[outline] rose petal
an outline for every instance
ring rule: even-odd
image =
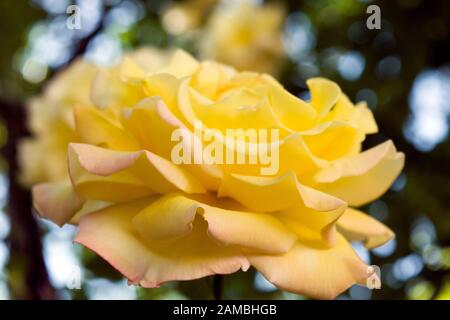
[[[158,97],[142,100],[135,108],[124,111],[122,122],[127,131],[132,133],[140,144],[142,148],[158,155],[168,160],[172,158],[172,152],[174,148],[178,143],[182,143],[185,151],[193,153],[195,136],[175,116],[169,109],[162,99]],[[218,166],[214,164],[198,163],[200,164],[180,164],[201,181],[202,185],[209,190],[217,190],[218,185],[223,174]],[[181,130],[184,135],[182,141],[172,141],[172,135],[175,130]]]
[[[272,107],[276,115],[285,126],[294,131],[302,131],[311,127],[317,117],[317,112],[311,105],[291,94],[282,87],[273,84],[270,88],[269,95]]]
[[[329,111],[335,104],[338,100],[341,94],[341,90],[337,84],[331,81],[324,78],[312,78],[307,80],[307,85],[310,91],[311,95],[311,104],[315,109],[321,117],[327,114]]]
[[[94,175],[101,176],[109,176],[124,170],[128,170],[128,173],[139,179],[146,185],[157,193],[166,193],[181,190],[188,193],[202,193],[207,192],[202,186],[190,173],[175,165],[169,161],[154,154],[148,151],[126,152],[120,152],[84,144],[72,144],[69,145],[69,168],[71,176],[75,184],[82,175],[84,170]]]
[[[78,175],[74,174],[75,170],[73,169],[74,165],[71,166],[72,178],[74,182],[74,188],[77,194],[85,198],[92,200],[98,200],[112,202],[124,202],[141,198],[155,193],[155,191],[147,186],[141,181],[134,176],[127,172],[121,172],[108,176],[98,176],[85,172]]]
[[[230,197],[237,200],[247,207],[253,210],[265,212],[272,212],[284,210],[297,205],[324,212],[335,210],[346,205],[344,201],[328,195],[303,185],[299,183],[294,173],[290,172],[280,177],[247,176],[234,174],[226,175],[218,192],[218,197]]]
[[[195,120],[202,121],[204,127],[217,129],[225,134],[227,129],[241,129],[245,130],[250,129],[258,130],[259,129],[276,128],[280,131],[283,131],[283,126],[274,113],[267,97],[261,98],[262,97],[249,89],[238,88],[234,90],[232,93],[228,92],[229,96],[211,104],[205,104],[200,102],[198,98],[196,99],[195,93],[191,90],[192,97],[186,101],[181,102],[186,104],[190,103],[191,112],[195,115]]]
[[[231,78],[236,72],[235,70],[225,66],[216,63],[211,61],[206,61],[201,63],[199,67],[193,75],[189,85],[194,88],[200,93],[207,98],[215,100],[217,97],[217,95],[223,87],[223,86],[227,85]]]
[[[104,110],[107,108],[113,108],[120,109],[124,107],[133,105],[145,97],[141,86],[135,85],[128,82],[125,82],[120,78],[117,70],[108,70],[100,69],[93,80],[91,87],[90,95],[92,103],[97,107]]]
[[[355,144],[359,144],[362,140],[362,138],[358,133],[357,128],[348,123],[340,121],[323,123],[309,130],[305,131],[299,133],[308,147],[309,151],[316,157],[327,160],[334,160],[350,154],[353,149],[354,151]]]
[[[335,230],[334,225],[336,221],[346,209],[347,205],[344,201],[301,184],[297,180],[296,175],[291,172],[283,176],[276,178],[233,175],[227,175],[223,181],[218,194],[221,198],[225,196],[235,199],[251,210],[266,212],[275,212],[274,215],[280,218],[289,220],[291,222],[285,224],[289,227],[293,222],[299,223],[322,234],[322,235],[331,245],[334,241],[334,236]]]
[[[387,227],[380,222],[366,214],[356,209],[348,208],[340,218],[337,223],[338,230],[349,240],[354,240],[363,241],[365,246],[370,249],[380,246],[394,237],[394,233]]]
[[[250,263],[267,278],[271,282],[281,289],[319,299],[332,299],[356,283],[364,283],[368,276],[368,266],[361,260],[342,236],[338,235],[338,239],[336,245],[332,247],[306,244],[298,241],[289,252],[281,255],[267,256],[269,255],[259,255],[249,256]]]
[[[120,150],[133,151],[138,149],[139,147],[133,136],[121,128],[119,123],[115,120],[107,118],[106,113],[102,113],[94,107],[76,107],[74,111],[76,131],[82,142],[95,145],[103,145],[116,150]]]
[[[346,201],[353,206],[359,206],[374,200],[385,192],[390,186],[402,170],[404,163],[404,154],[396,151],[394,144],[389,140],[373,148],[354,156],[348,157],[331,162],[329,166],[321,170],[316,176],[316,180],[319,184],[314,187]]]
[[[33,200],[33,205],[41,217],[48,219],[61,226],[68,222],[82,206],[84,201],[75,194],[69,180],[64,180],[60,182],[48,183],[44,183],[34,186],[32,190]]]
[[[273,216],[261,213],[248,212],[236,209],[225,209],[194,200],[178,194],[169,194],[157,200],[134,217],[133,224],[142,236],[150,241],[157,239],[166,239],[183,236],[191,231],[194,220],[197,215],[203,217],[208,223],[208,232],[214,237],[225,244],[242,246],[264,252],[279,253],[286,252],[296,240],[297,236]]]
[[[190,76],[198,69],[200,64],[197,60],[184,50],[175,50],[167,65],[159,70],[158,69],[158,73],[164,73],[173,75],[178,78],[182,78]]]
[[[215,274],[227,274],[235,272],[241,269],[245,271],[249,268],[249,263],[236,247],[222,245],[211,239],[206,233],[207,227],[206,223],[203,219],[195,220],[192,232],[185,236],[175,240],[167,241],[153,241],[149,243],[137,234],[131,222],[134,215],[149,204],[148,200],[109,207],[81,218],[77,235],[75,241],[93,250],[129,279],[130,283],[140,285],[144,287],[156,287],[167,281],[196,279]]]
[[[340,98],[338,100],[332,110],[325,115],[320,121],[325,122],[342,121],[347,122],[360,130],[364,134],[370,134],[378,132],[378,128],[372,113],[365,102],[360,102],[355,106],[345,94],[341,94]]]
[[[361,102],[356,105],[356,109],[358,110],[359,114],[358,120],[360,130],[366,134],[370,134],[377,133],[378,131],[378,127],[374,118],[372,111],[370,110],[365,102]]]

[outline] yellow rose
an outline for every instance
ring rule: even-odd
[[[248,70],[276,75],[280,70],[285,56],[282,41],[282,31],[285,14],[283,9],[276,5],[259,5],[247,0],[226,3],[217,6],[209,18],[204,30],[204,34],[200,42],[199,51],[202,58],[216,60],[233,66],[240,70]]]
[[[162,16],[162,23],[166,31],[172,34],[177,35],[194,30],[200,26],[204,17],[210,9],[210,8],[216,4],[217,0],[189,0],[181,2],[176,2],[171,4],[164,9]]]
[[[95,251],[129,279],[130,283],[153,288],[167,281],[196,279],[213,274],[228,274],[254,266],[270,281],[282,289],[318,298],[332,298],[356,283],[365,284],[371,274],[367,266],[352,249],[349,240],[363,241],[368,248],[379,246],[393,237],[393,233],[385,226],[363,213],[350,207],[368,203],[384,193],[402,169],[405,157],[389,141],[361,153],[361,144],[366,135],[377,131],[377,126],[369,109],[362,103],[353,105],[336,84],[326,79],[309,79],[308,84],[312,98],[310,102],[303,101],[289,93],[269,75],[237,71],[230,67],[209,61],[199,62],[183,51],[176,51],[166,63],[149,71],[141,68],[130,59],[124,59],[117,74],[118,88],[128,88],[132,104],[122,105],[127,92],[118,95],[98,77],[93,81],[91,96],[103,98],[74,108],[75,130],[79,140],[68,147],[68,165],[72,186],[38,185],[33,190],[35,206],[42,216],[61,224],[72,223],[79,224],[75,241]],[[199,121],[203,126],[200,136],[213,130],[214,137],[230,143],[227,130],[276,130],[279,134],[270,144],[277,146],[277,170],[269,175],[261,174],[267,163],[213,163],[202,161],[176,163],[173,159],[175,149],[181,146],[194,158],[199,145],[206,150],[206,136],[200,138],[195,126]],[[241,139],[245,147],[243,152],[251,154],[253,147],[267,147],[269,143],[251,144]],[[236,146],[232,151],[234,156],[243,151]],[[182,139],[174,139],[174,132],[181,133]]]

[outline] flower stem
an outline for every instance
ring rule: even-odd
[[[215,274],[213,278],[213,291],[214,299],[217,300],[222,300],[222,293],[223,276],[218,274]]]

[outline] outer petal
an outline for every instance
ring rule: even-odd
[[[125,81],[129,80],[130,81],[138,81],[143,78],[145,77],[145,70],[142,68],[129,57],[124,57],[124,58],[120,66],[120,78]]]
[[[131,106],[141,100],[144,96],[142,87],[132,83],[126,82],[120,79],[118,70],[115,69],[111,70],[105,70],[99,70],[92,82],[90,94],[92,103],[97,107],[102,109],[111,108],[119,109],[124,107]],[[128,61],[128,58],[124,59]]]
[[[128,57],[124,58],[120,70],[121,78],[125,80],[132,80],[137,81],[143,78],[147,75],[164,74],[169,74],[179,78],[181,78],[192,75],[196,71],[200,64],[196,59],[186,52],[182,50],[176,50],[163,57],[146,57],[155,59],[154,63],[150,63],[147,61],[139,61],[138,57],[131,55]]]
[[[329,110],[333,107],[338,100],[341,94],[341,90],[337,84],[329,80],[322,78],[313,78],[308,80],[307,81],[307,85],[310,90],[311,94],[311,105],[315,108],[319,115],[319,116],[323,116],[327,114]]]
[[[345,94],[341,94],[341,95],[335,106],[333,108],[329,113],[320,120],[324,122],[341,121],[348,122],[359,129],[363,134],[370,134],[378,132],[378,128],[372,113],[365,102],[360,102],[355,106],[349,99]]]
[[[154,194],[154,190],[147,186],[137,178],[126,172],[121,172],[107,177],[93,175],[88,172],[84,172],[78,175],[73,173],[75,171],[72,165],[72,179],[74,182],[74,188],[77,194],[85,198],[92,200],[96,200],[112,202],[125,202]]]
[[[199,182],[187,171],[165,159],[147,151],[127,152],[120,152],[83,144],[72,144],[69,145],[69,168],[72,179],[75,185],[83,176],[84,171],[97,176],[109,176],[121,172],[130,174],[137,178],[147,186],[158,193],[166,193],[180,190],[190,193],[201,193],[206,192]]]
[[[68,222],[82,206],[84,201],[75,194],[69,180],[63,180],[65,181],[50,183],[44,183],[34,186],[32,190],[33,198],[33,206],[42,217],[48,219],[61,226]]]
[[[296,97],[279,85],[271,85],[269,92],[269,96],[272,107],[275,113],[283,124],[294,131],[302,131],[311,127],[314,123],[317,116],[317,112],[311,105]]]
[[[291,172],[283,176],[276,178],[229,175],[225,177],[219,190],[219,196],[226,196],[235,199],[251,210],[266,212],[274,212],[274,216],[285,218],[296,223],[300,223],[315,231],[321,232],[325,239],[332,243],[334,240],[334,224],[346,208],[347,204],[343,201],[337,198],[303,185],[298,182],[295,175]],[[291,227],[291,223],[284,224]]]
[[[360,143],[362,139],[358,134],[357,128],[345,122],[337,121],[332,122],[323,123],[309,130],[300,133],[304,141],[313,155],[322,159],[329,160],[337,159],[350,154],[356,144]]]
[[[45,99],[67,106],[74,105],[78,103],[83,104],[87,104],[90,102],[89,91],[91,83],[90,80],[93,79],[99,67],[93,64],[89,63],[85,60],[81,58],[78,58],[66,68],[56,74],[49,83],[44,95]]]
[[[348,208],[340,218],[337,223],[338,229],[348,240],[355,240],[364,241],[365,246],[369,249],[380,246],[394,237],[394,233],[384,225],[375,219],[358,210]]]
[[[356,105],[356,109],[358,112],[358,123],[360,130],[366,134],[370,134],[377,133],[378,131],[378,127],[375,120],[372,112],[368,107],[366,103],[362,102],[361,102]]]
[[[76,131],[79,136],[81,141],[95,145],[105,145],[110,148],[117,150],[125,150],[129,151],[138,149],[138,145],[133,136],[124,130],[113,120],[106,117],[106,112],[102,113],[94,107],[77,107],[74,112],[76,128]]]
[[[257,213],[231,209],[225,209],[188,198],[179,194],[169,194],[159,199],[136,215],[133,220],[133,224],[140,234],[150,242],[159,239],[168,239],[185,235],[192,231],[194,221],[197,216],[203,217],[208,222],[208,231],[213,237],[226,244],[240,246],[254,249],[260,252],[282,253],[288,251],[296,240],[297,236],[273,216],[262,213]],[[202,200],[211,201],[206,196]]]
[[[73,216],[68,223],[75,225],[78,225],[79,222],[81,217],[108,207],[112,204],[110,202],[94,200],[86,200],[83,205]]]
[[[301,177],[303,183],[310,184],[313,174],[319,169],[327,165],[328,161],[314,156],[306,144],[302,137],[297,134],[293,134],[285,139],[280,147],[279,152],[280,168],[279,172],[282,174],[292,170],[294,170],[298,177]]]
[[[141,238],[133,227],[131,222],[134,215],[148,205],[148,201],[141,201],[123,205],[113,206],[82,217],[79,224],[79,231],[76,237],[75,241],[84,245],[97,253],[128,278],[131,284],[139,284],[144,287],[157,287],[163,282],[175,280],[191,280],[214,274],[226,274],[235,272],[240,269],[247,270],[249,266],[248,260],[242,256],[237,247],[221,245],[208,236],[206,232],[207,228],[206,222],[201,219],[195,221],[193,229],[188,235],[172,241],[154,241],[150,243]]]
[[[157,74],[146,78],[143,85],[145,93],[150,97],[154,97],[156,96],[160,97],[164,102],[176,116],[178,120],[183,118],[180,116],[180,112],[178,112],[177,103],[177,94],[180,83],[181,80],[178,79],[172,75],[168,74]]]
[[[18,146],[19,150],[18,159],[20,166],[20,182],[28,186],[31,186],[37,183],[58,181],[67,177],[67,168],[65,148],[70,138],[64,134],[65,132],[61,130],[55,130],[55,131],[43,134],[35,138],[28,138],[21,140]]]
[[[251,210],[266,212],[273,212],[286,209],[296,204],[299,200],[302,201],[300,192],[297,187],[297,182],[294,174],[289,173],[280,177],[270,177],[248,176],[233,174],[226,174],[217,193],[219,197],[229,197],[238,201]]]
[[[385,192],[402,170],[404,163],[404,154],[396,151],[394,144],[390,140],[375,147],[357,155],[337,160],[333,162],[327,167],[320,171],[316,176],[316,180],[319,184],[315,188],[343,199],[353,206],[359,206],[374,200]]]
[[[258,270],[271,282],[282,289],[315,298],[322,299],[332,299],[344,291],[355,283],[364,283],[365,279],[369,276],[367,266],[356,254],[343,237],[339,235],[336,246],[330,247],[317,245],[305,244],[300,241],[286,254],[273,256],[250,256],[249,259],[252,265]]]
[[[171,58],[168,63],[165,67],[158,70],[158,73],[165,73],[169,74],[174,75],[179,78],[183,78],[191,75],[199,68],[200,64],[197,60],[184,50],[175,50]]]

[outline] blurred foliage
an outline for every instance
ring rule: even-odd
[[[448,137],[450,98],[440,102],[447,113],[441,114],[448,133],[427,151],[417,146],[407,134],[413,111],[411,97],[415,82],[421,73],[428,70],[442,71],[445,78],[443,91],[450,92],[449,68],[450,58],[450,2],[446,0],[392,0],[388,1],[328,0],[265,1],[280,2],[287,8],[286,28],[284,37],[288,60],[280,80],[291,93],[304,97],[306,88],[305,79],[319,75],[336,80],[352,100],[367,100],[375,115],[381,134],[369,136],[363,147],[368,148],[388,138],[393,139],[398,149],[406,153],[406,166],[403,174],[383,198],[362,209],[384,222],[396,232],[396,240],[378,252],[370,253],[370,263],[381,266],[384,289],[371,292],[351,290],[340,298],[405,299],[450,299],[450,141]],[[38,92],[52,73],[67,64],[73,55],[85,51],[87,56],[98,60],[140,45],[152,45],[162,47],[181,47],[196,54],[196,39],[201,36],[201,25],[196,29],[175,35],[168,33],[163,26],[162,18],[167,6],[196,1],[128,0],[92,1],[91,10],[97,10],[98,16],[89,30],[73,35],[67,29],[62,36],[68,42],[63,46],[49,45],[47,49],[33,57],[34,36],[44,36],[49,29],[40,29],[35,26],[51,26],[65,17],[65,10],[55,11],[57,0],[0,1],[0,38],[2,45],[0,64],[0,98],[25,102],[27,97]],[[255,271],[251,270],[223,277],[223,297],[227,299],[301,299],[302,297],[277,290],[266,285],[255,285]],[[166,284],[156,289],[136,289],[135,295],[139,299],[212,299],[212,277],[194,281]],[[82,290],[67,290],[60,286],[60,298],[90,299],[89,279],[104,278],[116,283],[122,279],[108,264],[86,249],[79,249],[78,257],[84,267],[84,281]],[[382,30],[370,30],[365,27],[366,9],[371,3],[381,7]],[[27,59],[38,59],[43,77],[34,83],[24,80]],[[21,283],[21,276],[11,264],[8,273],[9,282]],[[0,123],[0,141],[5,141],[7,134]],[[61,54],[51,61],[45,58],[55,54],[54,50]],[[204,24],[209,15],[207,9],[201,19]],[[63,41],[56,37],[50,41]]]
[[[27,32],[32,24],[36,21],[45,17],[46,13],[39,9],[31,6],[27,1],[2,1],[0,4],[1,19],[0,24],[0,37],[2,44],[2,49],[0,53],[0,98],[21,96],[26,92],[33,88],[23,79],[14,67],[15,60],[19,51],[23,46],[26,40]]]

